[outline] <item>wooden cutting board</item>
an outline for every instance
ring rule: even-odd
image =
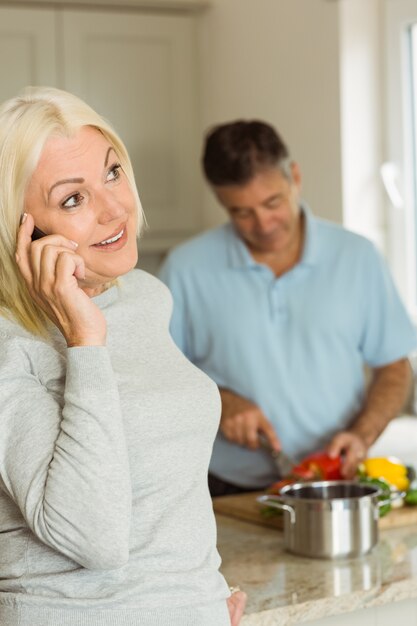
[[[261,507],[256,498],[264,493],[260,491],[213,498],[213,506],[215,513],[245,521],[282,530],[283,526],[283,518],[280,516],[270,518],[266,517],[261,514]],[[406,506],[391,511],[384,517],[379,520],[379,525],[380,529],[384,529],[417,524],[417,506]]]

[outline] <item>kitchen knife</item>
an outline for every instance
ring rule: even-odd
[[[281,477],[283,478],[291,474],[294,466],[296,465],[294,461],[287,455],[281,450],[278,451],[273,449],[268,439],[263,434],[259,434],[259,441],[262,447],[269,451],[270,454],[273,459]]]

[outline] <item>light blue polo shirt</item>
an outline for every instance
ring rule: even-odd
[[[371,242],[332,223],[316,218],[303,206],[306,217],[306,235],[301,261],[292,269],[277,279],[269,267],[256,263],[230,223],[205,233],[183,244],[170,253],[161,270],[160,278],[170,287],[174,300],[171,332],[176,343],[191,361],[205,372],[221,387],[227,388],[255,402],[273,425],[287,453],[296,460],[309,452],[322,448],[337,431],[348,426],[361,407],[364,395],[364,362],[375,368],[397,360],[409,354],[417,345],[416,333],[400,299],[384,262]],[[235,484],[250,487],[262,487],[277,479],[277,472],[267,452],[262,449],[253,451],[227,441],[219,431],[214,447],[210,469],[213,474]]]

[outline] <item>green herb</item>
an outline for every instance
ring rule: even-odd
[[[411,505],[417,505],[417,488],[415,489],[410,489],[407,493],[405,497],[405,503]]]
[[[283,511],[277,508],[273,507],[263,506],[260,510],[261,515],[265,518],[269,518],[278,517],[282,516],[283,512]]]
[[[382,493],[378,497],[378,501],[384,501],[390,498],[391,494],[391,488],[389,483],[385,480],[381,478],[370,478],[366,476],[361,476],[359,480],[361,484],[367,485],[379,488]],[[380,507],[379,508],[379,516],[383,517],[393,508],[390,502]]]

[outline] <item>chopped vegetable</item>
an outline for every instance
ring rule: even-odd
[[[368,485],[379,488],[382,493],[378,496],[378,500],[381,501],[387,500],[391,495],[391,486],[387,481],[382,478],[374,478],[366,476],[361,476],[359,480],[360,484]],[[382,517],[386,515],[390,511],[392,507],[391,503],[387,503],[379,508],[379,516]]]
[[[298,465],[294,466],[290,475],[275,483],[268,489],[268,493],[279,494],[282,487],[297,482],[320,480],[335,480],[342,479],[341,468],[341,457],[332,458],[325,452],[319,451],[304,458]]]
[[[336,480],[344,478],[341,473],[341,458],[340,456],[333,458],[323,451],[318,451],[306,457],[296,466],[292,469],[292,474],[308,480]]]
[[[405,503],[409,505],[417,505],[417,488],[413,489],[410,489],[407,493],[405,497]]]
[[[263,506],[260,510],[261,515],[265,518],[268,519],[276,517],[281,516],[283,515],[283,511],[277,508],[273,507]]]
[[[319,451],[304,458],[298,465],[294,466],[290,475],[271,485],[267,491],[267,493],[279,495],[281,490],[284,486],[298,482],[312,481],[317,480],[333,480],[342,479],[341,470],[341,457],[332,458],[325,452]],[[282,513],[276,509],[265,507],[262,512],[263,516],[270,517]]]
[[[281,495],[280,494],[280,490],[285,486],[289,484],[295,483],[297,479],[296,479],[292,477],[288,477],[290,478],[283,479],[279,481],[272,484],[269,488],[267,492],[271,494]]]
[[[370,478],[383,479],[400,491],[404,491],[408,489],[410,482],[407,473],[407,467],[395,458],[369,458],[364,461],[360,469],[362,474]]]

